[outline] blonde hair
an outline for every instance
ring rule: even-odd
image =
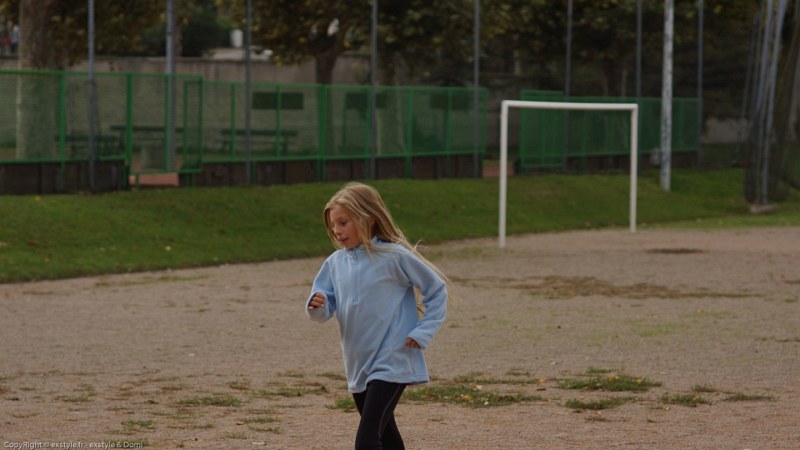
[[[334,234],[329,212],[336,207],[342,207],[354,222],[358,236],[368,254],[378,251],[387,251],[375,246],[372,241],[373,237],[385,242],[395,243],[407,249],[433,270],[445,283],[449,284],[449,280],[436,266],[421,255],[417,249],[417,245],[412,245],[394,222],[378,191],[373,187],[357,182],[351,182],[342,187],[329,201],[324,208],[323,215],[327,233],[334,246],[338,248],[343,247]],[[421,299],[418,291],[415,287],[418,308],[421,312]]]

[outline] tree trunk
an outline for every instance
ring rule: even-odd
[[[21,69],[40,69],[63,70],[67,61],[65,52],[52,43],[49,34],[49,23],[58,0],[21,0],[19,8],[20,32],[19,55],[19,64]]]
[[[321,85],[321,92],[320,101],[323,101],[322,96],[325,96],[325,110],[320,110],[323,115],[324,122],[321,127],[321,131],[325,133],[320,139],[321,154],[330,155],[339,154],[341,149],[337,145],[333,131],[334,127],[334,112],[332,106],[330,91],[329,87],[332,82],[332,75],[337,56],[327,52],[314,55],[315,61],[315,75],[316,83]]]
[[[56,156],[55,147],[58,125],[60,85],[58,77],[48,74],[36,75],[20,75],[18,79],[16,104],[17,122],[17,159],[32,159],[51,158]],[[19,65],[21,69],[41,69],[62,70],[66,63],[66,56],[49,40],[48,25],[54,7],[58,0],[20,0],[20,24]]]
[[[328,85],[332,83],[333,72],[338,55],[327,53],[323,53],[314,55],[315,61],[315,78],[317,84],[321,84]]]

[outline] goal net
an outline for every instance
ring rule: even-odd
[[[581,103],[503,100],[501,106],[500,153],[499,220],[499,246],[503,249],[506,245],[506,219],[507,197],[508,151],[508,117],[510,109],[514,108],[521,109],[599,111],[629,111],[631,115],[630,136],[630,190],[629,213],[629,228],[632,233],[636,231],[636,206],[638,139],[638,105],[634,103]]]

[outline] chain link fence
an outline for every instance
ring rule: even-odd
[[[409,177],[428,178],[473,176],[474,129],[473,92],[470,88],[378,87],[376,98],[376,146],[373,152],[371,140],[371,93],[368,86],[256,83],[250,85],[250,125],[246,124],[247,86],[240,82],[206,82],[201,76],[127,73],[97,73],[94,78],[96,97],[95,134],[90,137],[89,80],[86,73],[64,72],[2,71],[0,75],[0,98],[7,99],[0,113],[0,163],[2,167],[4,193],[23,165],[51,165],[58,168],[51,190],[59,191],[85,188],[89,160],[114,162],[114,173],[101,175],[106,189],[121,188],[139,174],[178,172],[183,184],[216,185],[336,180],[367,177],[370,160],[377,160],[377,177]],[[485,152],[487,90],[480,91],[480,137],[477,156],[482,159]],[[169,112],[167,99],[170,86],[175,94],[174,111]],[[79,174],[66,174],[70,165],[78,168]],[[174,138],[174,148],[170,148],[170,132]]]

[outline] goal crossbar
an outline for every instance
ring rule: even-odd
[[[630,157],[630,188],[629,211],[629,224],[630,232],[635,233],[636,229],[636,212],[638,152],[638,105],[634,103],[586,103],[552,102],[509,100],[503,100],[501,104],[500,162],[499,211],[499,247],[503,249],[506,245],[506,217],[508,158],[508,113],[511,108],[530,109],[571,110],[616,111],[630,111],[631,116]]]

